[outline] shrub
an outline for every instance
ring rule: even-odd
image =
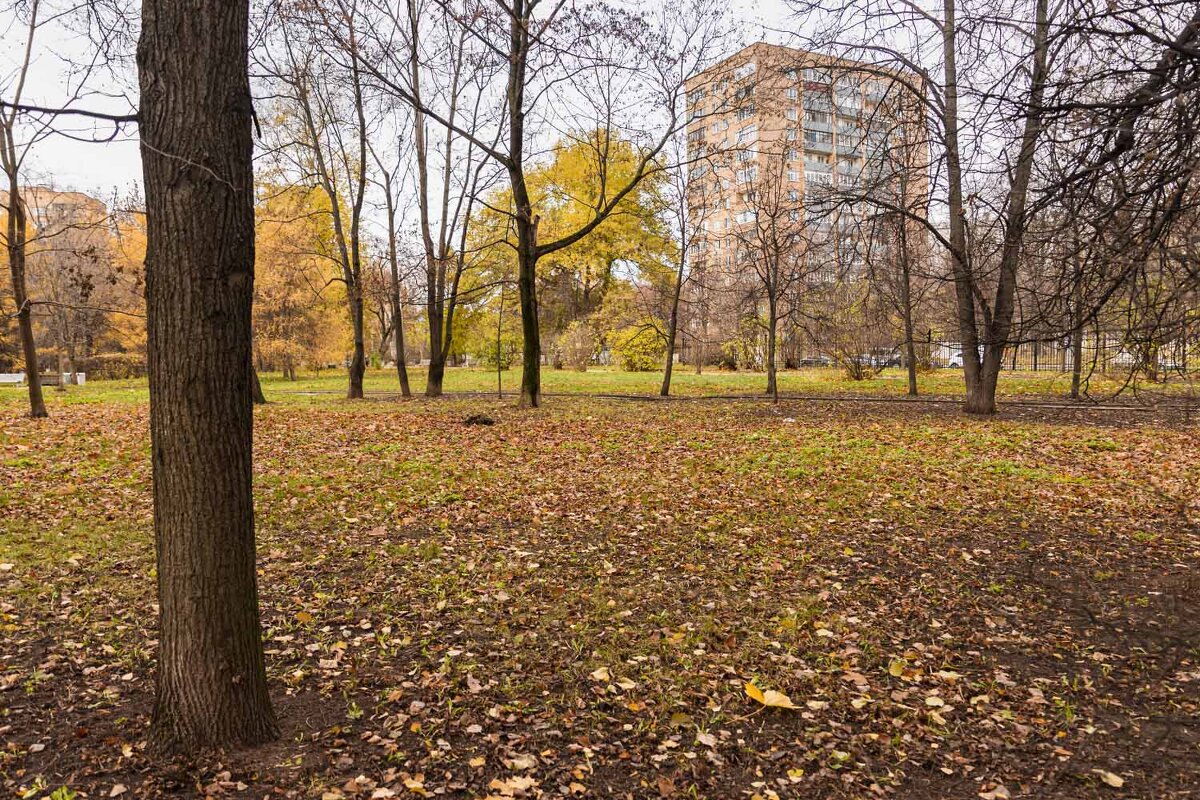
[[[648,326],[628,326],[617,331],[612,337],[611,348],[617,362],[623,371],[652,371],[663,366],[665,355],[665,345],[654,329]]]
[[[568,325],[564,332],[559,338],[557,345],[558,350],[563,362],[572,369],[582,372],[586,370],[596,353],[596,336],[586,323],[575,321]]]
[[[507,370],[520,361],[522,341],[518,333],[505,331],[501,336],[498,344],[495,337],[481,337],[470,349],[470,353],[474,361],[480,365],[495,369],[498,361],[501,369]]]

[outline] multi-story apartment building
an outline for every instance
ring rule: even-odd
[[[835,262],[855,261],[862,237],[851,241],[849,221],[860,220],[884,204],[866,202],[873,197],[907,205],[919,199],[926,185],[927,145],[922,149],[923,124],[911,91],[901,91],[901,75],[856,62],[762,42],[749,46],[693,78],[688,85],[688,149],[690,162],[689,211],[697,232],[691,244],[695,263],[724,267],[735,276],[739,259],[754,258],[744,245],[769,215],[772,234],[815,260],[815,243],[819,242]]]

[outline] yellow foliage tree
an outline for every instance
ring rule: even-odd
[[[344,305],[344,286],[338,280],[338,267],[331,255],[335,249],[327,198],[322,192],[309,187],[268,185],[260,188],[256,212],[256,239],[254,321],[256,359],[260,368],[277,369],[290,379],[295,379],[297,368],[303,365],[317,368],[341,360],[350,334],[342,309]]]
[[[539,307],[543,338],[557,337],[571,322],[584,320],[603,310],[605,297],[615,285],[637,280],[655,282],[668,278],[676,245],[658,211],[665,173],[652,173],[621,201],[614,212],[586,236],[566,247],[545,256],[538,261]],[[598,132],[560,141],[545,164],[528,172],[527,181],[538,223],[538,241],[552,241],[584,226],[593,216],[601,186],[625,185],[637,170],[638,156],[631,144],[623,140],[605,141]],[[482,254],[491,281],[515,274],[515,235],[510,226],[512,201],[509,190],[494,191],[473,231],[472,246]],[[599,323],[597,329],[612,327],[606,323]]]

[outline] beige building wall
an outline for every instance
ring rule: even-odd
[[[688,85],[688,111],[693,121],[688,128],[689,157],[693,162],[688,206],[694,220],[703,221],[704,233],[695,239],[694,262],[734,271],[739,227],[750,224],[766,190],[794,208],[787,215],[806,227],[806,238],[814,240],[845,225],[847,214],[860,217],[868,212],[867,204],[833,203],[833,191],[857,192],[867,186],[879,188],[885,174],[894,175],[900,166],[906,171],[906,194],[912,199],[923,195],[927,182],[928,146],[910,145],[923,139],[924,127],[917,108],[904,115],[896,110],[905,106],[895,76],[861,64],[783,46],[757,42],[693,78]],[[907,140],[910,152],[899,153],[897,141]]]

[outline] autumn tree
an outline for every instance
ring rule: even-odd
[[[668,141],[685,123],[682,100],[685,81],[719,53],[719,41],[725,30],[722,16],[708,0],[698,0],[683,13],[674,8],[651,16],[604,4],[576,8],[557,1],[547,5],[540,0],[507,0],[495,6],[469,6],[461,10],[442,4],[429,11],[450,28],[464,27],[470,39],[483,44],[481,56],[497,76],[488,90],[490,130],[468,131],[413,92],[413,88],[365,59],[362,69],[433,122],[471,142],[506,175],[512,204],[506,211],[512,231],[524,344],[521,404],[539,406],[542,347],[537,292],[538,262],[590,235],[646,177],[662,167],[658,159]],[[596,182],[593,205],[581,223],[557,236],[546,235],[533,205],[528,176],[544,157],[535,134],[540,125],[576,136],[589,150]],[[637,165],[626,181],[612,179],[606,170],[610,145],[623,138],[633,144]]]
[[[258,605],[252,481],[251,321],[254,275],[253,111],[248,76],[248,0],[144,0],[137,62],[141,91],[140,121],[147,225],[146,255],[151,447],[159,613],[158,669],[151,738],[157,748],[187,750],[256,744],[275,738],[278,729],[268,695]]]
[[[25,39],[15,78],[2,88],[4,105],[0,107],[0,164],[6,180],[6,190],[1,200],[5,214],[4,244],[11,280],[12,296],[26,375],[31,416],[37,418],[48,416],[41,387],[39,363],[32,318],[32,308],[27,287],[27,243],[29,236],[26,204],[22,198],[21,187],[24,163],[33,144],[48,134],[48,124],[36,123],[32,132],[25,132],[19,124],[19,107],[22,102],[34,51],[35,40],[44,23],[39,0],[33,0],[25,10],[24,30]]]
[[[350,333],[343,314],[337,313],[337,306],[343,303],[335,248],[327,195],[319,189],[295,186],[276,186],[268,184],[260,187],[256,207],[256,243],[254,329],[256,358],[261,366],[280,369],[286,378],[295,380],[297,368],[303,364],[319,365],[338,358]]]
[[[267,45],[256,49],[256,67],[279,93],[278,112],[268,151],[278,172],[296,183],[315,183],[325,195],[332,234],[331,256],[339,268],[352,335],[351,355],[349,361],[347,398],[362,399],[366,359],[364,272],[364,212],[371,162],[368,156],[368,142],[375,119],[368,120],[366,89],[353,29],[342,48],[321,33],[324,17],[321,7],[298,4],[281,4],[267,23]]]
[[[552,351],[568,329],[579,330],[580,325],[590,325],[598,335],[626,324],[626,319],[598,319],[607,313],[605,301],[614,286],[636,280],[663,282],[663,274],[673,259],[676,245],[660,212],[660,193],[668,176],[665,170],[656,170],[637,185],[589,235],[539,260],[537,275],[541,335],[546,339],[544,350]],[[539,230],[553,239],[577,229],[593,215],[600,181],[595,169],[597,145],[578,135],[558,141],[544,165],[529,171],[527,185],[530,202],[539,219]],[[496,282],[518,273],[517,240],[510,223],[515,202],[507,188],[489,194],[469,247],[486,253],[486,263]],[[621,140],[603,146],[608,154],[602,169],[614,182],[628,181],[639,166],[637,152],[631,143]]]

